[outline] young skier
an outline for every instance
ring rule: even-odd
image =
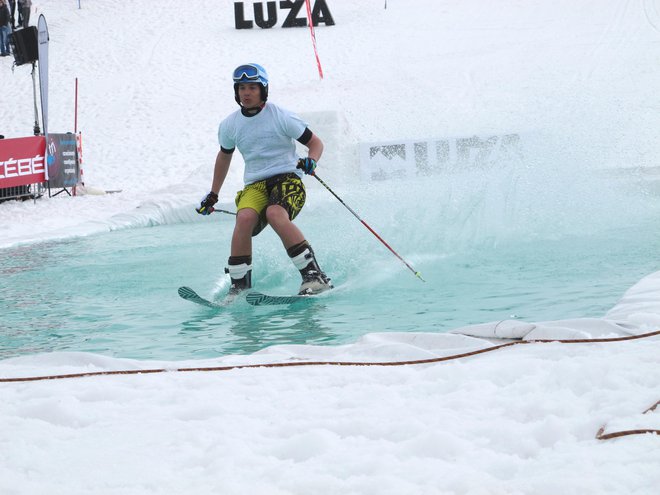
[[[237,215],[231,243],[231,252],[225,272],[231,277],[230,296],[252,287],[252,237],[258,234],[269,224],[280,238],[295,267],[300,271],[302,278],[299,294],[304,295],[320,293],[333,287],[330,280],[318,265],[314,252],[301,231],[292,221],[304,206],[306,195],[301,172],[312,175],[323,152],[323,143],[298,116],[272,103],[267,103],[269,85],[266,70],[258,64],[246,64],[235,68],[233,75],[235,100],[241,108],[224,119],[220,124],[218,133],[220,148],[216,158],[211,190],[195,211],[205,216],[212,212],[230,165],[235,147],[239,150],[245,162],[244,189],[236,194]],[[297,159],[294,139],[308,148],[308,157]]]

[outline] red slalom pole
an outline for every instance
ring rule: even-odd
[[[321,81],[323,78],[323,72],[317,49],[315,33],[313,22],[312,11],[311,9],[310,0],[306,0],[306,6],[307,16],[312,42],[317,64],[319,74]]]
[[[404,259],[377,233],[351,208],[319,177],[315,173],[311,173],[330,193],[338,199],[341,204],[345,207],[384,245],[412,272],[422,281],[426,282],[422,277],[420,272],[416,270]]]

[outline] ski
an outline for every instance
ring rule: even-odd
[[[202,297],[189,287],[183,286],[178,288],[178,293],[180,297],[186,300],[206,307],[218,309],[227,307],[232,301],[233,303],[234,298],[227,299],[221,303],[217,303],[209,300]]]
[[[250,304],[255,306],[264,305],[282,305],[293,304],[313,300],[315,297],[308,295],[297,295],[281,296],[269,295],[258,292],[249,292],[246,296],[246,301]]]

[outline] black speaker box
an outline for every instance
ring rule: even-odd
[[[25,28],[14,30],[9,36],[9,41],[13,54],[16,66],[37,61],[38,59],[38,34],[37,27],[33,26],[30,26]]]

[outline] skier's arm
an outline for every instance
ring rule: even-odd
[[[216,157],[213,177],[211,191],[218,194],[226,178],[233,154],[233,150],[228,151],[221,148]]]
[[[233,149],[229,152],[221,148],[216,157],[211,191],[207,195],[201,202],[200,207],[195,209],[199,214],[208,215],[214,211],[213,207],[218,201],[218,194],[227,175],[232,156]]]
[[[312,160],[318,161],[322,155],[324,147],[323,143],[317,135],[313,134],[311,138],[306,145],[308,148],[308,157],[314,159]]]
[[[315,162],[319,160],[323,152],[324,147],[323,143],[319,137],[315,134],[307,127],[304,132],[297,140],[297,141],[308,148],[308,157],[314,160]]]
[[[308,148],[308,156],[305,158],[300,158],[297,165],[297,168],[303,170],[305,174],[313,174],[319,160],[323,152],[324,147],[323,143],[319,137],[312,133],[310,129],[306,127],[305,131],[298,140],[302,144]]]

